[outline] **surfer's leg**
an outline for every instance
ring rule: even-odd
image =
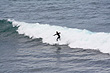
[[[58,38],[55,40],[58,41]]]
[[[57,41],[60,40],[60,37],[57,37]]]
[[[60,40],[60,37],[57,37],[57,41]]]
[[[59,35],[58,39],[61,40],[60,36]]]

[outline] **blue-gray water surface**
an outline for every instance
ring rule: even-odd
[[[83,48],[71,48],[66,45],[50,45],[46,43],[42,43],[42,38],[40,38],[32,39],[26,36],[18,34],[16,31],[17,27],[12,27],[12,23],[7,21],[7,19],[12,19],[23,22],[32,23],[40,23],[59,26],[72,28],[85,29],[89,30],[93,32],[101,32],[110,33],[110,0],[0,0],[0,73],[110,73],[110,55],[105,53],[101,53],[100,51],[96,50],[88,49],[84,50]]]

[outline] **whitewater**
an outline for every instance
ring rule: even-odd
[[[19,34],[23,34],[24,36],[28,36],[28,37],[33,39],[38,38],[42,38],[42,42],[45,43],[52,45],[56,44],[63,45],[67,45],[71,48],[78,48],[89,49],[93,49],[98,50],[103,53],[110,53],[110,33],[100,32],[92,32],[88,30],[84,29],[70,28],[59,26],[52,25],[46,24],[35,23],[31,23],[21,22],[9,19],[7,20],[10,22],[12,22],[12,26],[14,27],[18,27],[18,29],[16,30]],[[56,38],[58,37],[54,36],[52,35],[54,35],[56,31],[62,32],[61,33],[61,41],[58,41],[57,43]]]

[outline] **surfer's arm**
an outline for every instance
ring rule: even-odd
[[[53,36],[57,35],[58,34],[54,34]]]

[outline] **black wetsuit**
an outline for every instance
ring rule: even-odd
[[[60,33],[59,32],[55,32],[57,33],[53,36],[57,35],[58,36],[56,40],[58,41],[59,38],[60,40]]]

